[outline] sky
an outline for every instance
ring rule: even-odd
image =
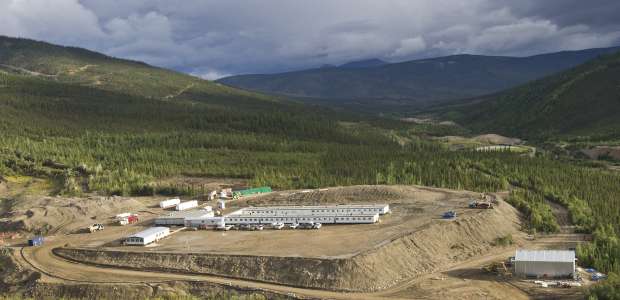
[[[318,0],[60,0],[0,0],[0,35],[29,38],[64,45],[83,47],[117,57],[133,59],[211,79],[237,74],[278,72],[338,64],[377,57],[390,62],[464,53],[477,54],[523,56],[548,52],[620,45],[620,1],[615,0]]]

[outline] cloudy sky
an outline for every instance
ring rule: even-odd
[[[114,56],[139,60],[212,79],[231,74],[276,72],[378,57],[391,62],[459,53],[521,56],[546,52],[620,45],[620,1],[615,0],[386,0],[165,0],[0,0],[0,34],[31,38],[66,45],[85,47]]]

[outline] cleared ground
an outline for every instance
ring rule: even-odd
[[[273,193],[237,203],[236,205],[304,204],[329,203],[387,203],[391,205],[392,213],[380,217],[380,222],[375,224],[343,225],[327,225],[319,230],[291,230],[237,231],[221,232],[209,230],[179,232],[149,248],[159,251],[200,252],[253,255],[294,256],[332,258],[351,257],[363,251],[377,247],[389,241],[429,225],[432,222],[449,222],[441,219],[441,215],[448,210],[455,210],[461,216],[480,213],[483,211],[466,209],[470,199],[480,197],[478,193],[426,189],[411,187],[383,187],[379,189],[368,186],[365,187],[344,188],[303,193],[297,192]]]
[[[199,281],[237,288],[247,288],[273,291],[277,293],[299,297],[342,299],[445,299],[449,298],[466,299],[527,299],[542,296],[579,297],[581,291],[575,288],[570,291],[549,289],[542,290],[526,282],[518,280],[507,280],[482,271],[482,267],[494,261],[502,260],[513,254],[516,247],[553,248],[571,247],[586,238],[576,235],[565,234],[539,238],[534,241],[525,240],[522,233],[514,233],[515,244],[508,247],[495,247],[428,273],[379,292],[363,293],[345,293],[292,287],[254,281],[250,279],[232,279],[215,276],[134,270],[85,264],[68,261],[53,254],[51,249],[68,245],[100,249],[104,245],[148,226],[160,209],[154,207],[159,199],[155,198],[131,199],[143,206],[141,214],[142,220],[141,224],[124,227],[110,226],[104,231],[93,234],[77,233],[68,226],[58,227],[54,236],[48,236],[46,246],[34,248],[24,247],[22,256],[17,256],[17,262],[23,269],[30,269],[43,274],[39,282],[43,284],[84,284],[81,289],[101,290],[102,284],[140,286],[153,291],[169,285],[174,286],[175,281],[192,282]],[[373,225],[359,225],[329,226],[317,231],[222,232],[204,231],[178,233],[154,247],[118,247],[138,251],[153,252],[162,251],[168,243],[175,244],[173,251],[182,251],[183,246],[188,247],[191,252],[206,251],[212,245],[198,245],[194,247],[192,242],[177,246],[173,241],[198,236],[202,243],[233,237],[225,247],[241,253],[253,251],[268,253],[297,254],[320,257],[324,255],[314,250],[297,250],[306,246],[305,241],[316,243],[321,240],[307,239],[309,235],[324,234],[338,240],[348,238],[352,241],[369,241],[369,245],[379,245],[403,233],[421,231],[434,224],[458,224],[453,221],[437,220],[441,212],[455,207],[461,220],[468,216],[478,221],[476,215],[490,212],[464,208],[470,199],[481,195],[474,193],[417,187],[365,186],[360,187],[335,188],[319,191],[294,191],[278,192],[236,201],[232,206],[277,204],[362,203],[392,203],[394,214],[382,217],[382,223]],[[117,211],[96,210],[92,207],[85,207],[80,210],[89,212],[78,217],[71,215],[75,228],[92,223],[93,212],[101,220],[109,220]],[[330,240],[328,250],[334,255],[349,255],[370,246],[350,245],[344,250],[338,250],[338,242]],[[269,237],[269,241],[283,239],[286,235],[299,236],[299,245],[265,246],[260,243]],[[64,209],[73,209],[82,199],[61,198],[58,206]],[[237,245],[244,235],[248,235],[254,245]],[[19,254],[23,241],[11,241]],[[436,241],[442,241],[451,232],[439,233]],[[468,245],[453,245],[460,248]]]

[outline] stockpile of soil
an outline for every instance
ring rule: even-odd
[[[331,205],[357,203],[393,203],[411,196],[413,192],[419,189],[411,186],[392,186],[370,185],[363,185],[359,186],[352,186],[320,189],[272,193],[265,195],[261,195],[247,199],[242,198],[239,204],[243,206],[294,205],[317,205],[326,204]]]
[[[519,227],[518,215],[514,208],[505,203],[500,203],[496,209],[484,211],[450,221],[436,220],[424,228],[395,238],[388,242],[349,258],[338,259],[210,254],[196,253],[176,253],[99,250],[80,248],[59,248],[54,250],[55,254],[73,260],[87,263],[145,270],[200,273],[277,283],[302,287],[344,291],[375,291],[385,289],[401,282],[439,269],[474,256],[486,253],[491,247],[496,238],[515,233]]]

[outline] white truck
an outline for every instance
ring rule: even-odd
[[[93,232],[104,230],[104,225],[102,224],[94,224],[88,227],[88,231],[91,233],[95,233]]]

